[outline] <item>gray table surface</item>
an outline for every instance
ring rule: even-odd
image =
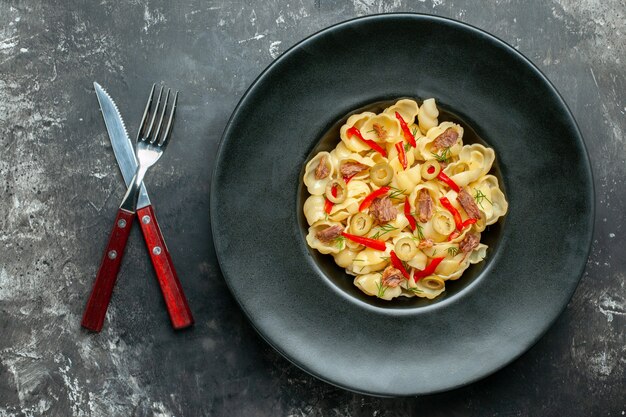
[[[466,0],[379,1],[275,0],[264,2],[138,0],[119,5],[117,1],[0,1],[0,416],[379,416],[429,415],[434,416],[622,416],[626,409],[625,195],[626,121],[626,5],[623,0],[476,1]],[[473,385],[447,393],[421,398],[382,399],[353,394],[316,380],[283,359],[255,334],[227,289],[216,262],[208,216],[209,189],[215,152],[226,121],[246,88],[265,67],[293,44],[324,27],[356,16],[393,11],[415,11],[450,17],[478,26],[500,37],[530,58],[557,86],[577,119],[588,146],[595,177],[597,214],[593,247],[584,275],[570,304],[552,328],[532,349],[501,371]],[[162,227],[197,320],[196,328],[181,333],[172,332],[139,230],[134,228],[103,333],[94,336],[81,330],[79,322],[114,213],[124,191],[93,91],[94,79],[106,87],[117,102],[131,131],[136,131],[143,103],[151,82],[165,82],[182,91],[175,135],[171,147],[147,179]]]

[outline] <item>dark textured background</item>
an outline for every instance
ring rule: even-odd
[[[185,1],[145,0],[120,4],[116,1],[0,1],[0,417],[9,416],[371,416],[620,416],[626,413],[626,337],[624,196],[626,108],[626,5],[623,0],[479,1],[464,0],[384,1],[373,0],[329,1]],[[553,81],[571,108],[586,140],[595,174],[597,213],[594,243],[585,274],[568,308],[536,346],[505,369],[469,387],[427,398],[379,399],[353,394],[319,382],[288,363],[257,337],[228,291],[215,260],[208,217],[209,188],[214,156],[225,123],[244,90],[274,58],[304,37],[334,23],[367,13],[417,11],[455,18],[491,32],[523,52]],[[197,321],[194,329],[179,333],[172,332],[138,227],[134,228],[103,333],[94,335],[81,331],[79,323],[116,206],[125,192],[91,86],[94,79],[104,85],[117,102],[131,132],[135,132],[150,83],[163,81],[182,91],[174,139],[167,154],[147,179],[162,227]]]

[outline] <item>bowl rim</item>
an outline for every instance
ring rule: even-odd
[[[244,92],[230,116],[224,128],[215,156],[211,179],[209,212],[211,235],[219,267],[229,290],[251,325],[264,341],[292,364],[306,373],[333,386],[360,394],[386,398],[430,395],[455,390],[481,380],[499,371],[523,355],[542,338],[566,309],[578,285],[586,267],[586,262],[582,262],[576,273],[577,281],[568,292],[565,302],[555,316],[546,322],[536,336],[520,346],[519,352],[483,372],[454,385],[437,389],[425,390],[407,394],[387,394],[357,389],[332,380],[296,361],[270,340],[254,322],[250,313],[235,294],[234,288],[225,276],[222,259],[225,255],[219,246],[215,229],[212,225],[217,224],[217,178],[228,136],[236,117],[254,89],[267,75],[275,67],[292,55],[296,50],[309,44],[328,33],[363,22],[402,18],[413,19],[421,19],[469,31],[494,43],[517,56],[551,91],[563,107],[565,115],[577,134],[572,139],[578,142],[585,156],[580,167],[590,179],[588,196],[590,222],[587,228],[587,247],[585,259],[589,258],[591,251],[595,226],[596,209],[594,177],[588,150],[581,131],[567,103],[547,76],[525,55],[500,38],[474,25],[451,18],[424,13],[404,12],[380,13],[357,17],[345,20],[323,28],[298,41],[270,63],[252,82]]]

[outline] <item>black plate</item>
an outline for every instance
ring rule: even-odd
[[[569,110],[550,82],[522,55],[492,35],[455,21],[427,15],[391,14],[355,19],[321,31],[286,52],[258,77],[239,103],[227,126],[219,149],[211,191],[211,221],[216,251],[228,286],[257,330],[274,348],[299,367],[328,382],[358,392],[387,396],[425,394],[451,389],[482,378],[509,363],[536,342],[565,307],[579,280],[590,248],[594,213],[593,187],[589,161],[580,132]],[[491,247],[486,262],[469,271],[440,298],[431,302],[416,299],[385,304],[352,288],[352,279],[328,260],[311,252],[304,241],[302,167],[316,149],[329,144],[319,140],[349,113],[374,103],[402,97],[435,98],[446,116],[474,129],[473,141],[484,141],[494,149],[510,210],[505,220],[485,235]]]

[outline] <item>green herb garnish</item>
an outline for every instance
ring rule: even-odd
[[[448,254],[452,257],[456,256],[460,251],[461,250],[457,247],[449,247],[447,250]]]
[[[450,153],[450,149],[451,148],[447,147],[442,150],[441,154],[434,153],[430,152],[436,160],[441,163],[448,163],[451,157]]]
[[[341,250],[345,245],[346,238],[344,236],[340,236],[336,238],[333,241],[335,244],[337,248]]]
[[[416,233],[417,231],[418,238],[420,241],[425,239],[423,232],[423,226],[419,224],[416,224]]]
[[[400,190],[400,189],[394,187],[390,187],[390,189],[393,191],[389,194],[389,198],[392,199],[399,199],[397,200],[403,199],[400,197],[404,196],[404,194],[406,190],[404,189]]]
[[[476,193],[475,192],[474,198],[479,205],[483,208],[483,200],[485,200],[491,204],[492,206],[493,204],[480,189],[475,189]]]
[[[388,223],[388,224],[383,225],[378,227],[379,230],[372,236],[372,239],[377,239],[382,236],[393,231],[397,230],[398,228]]]
[[[376,284],[378,289],[378,293],[377,296],[378,298],[382,298],[384,296],[385,292],[388,287],[383,285],[382,284],[377,282]]]

